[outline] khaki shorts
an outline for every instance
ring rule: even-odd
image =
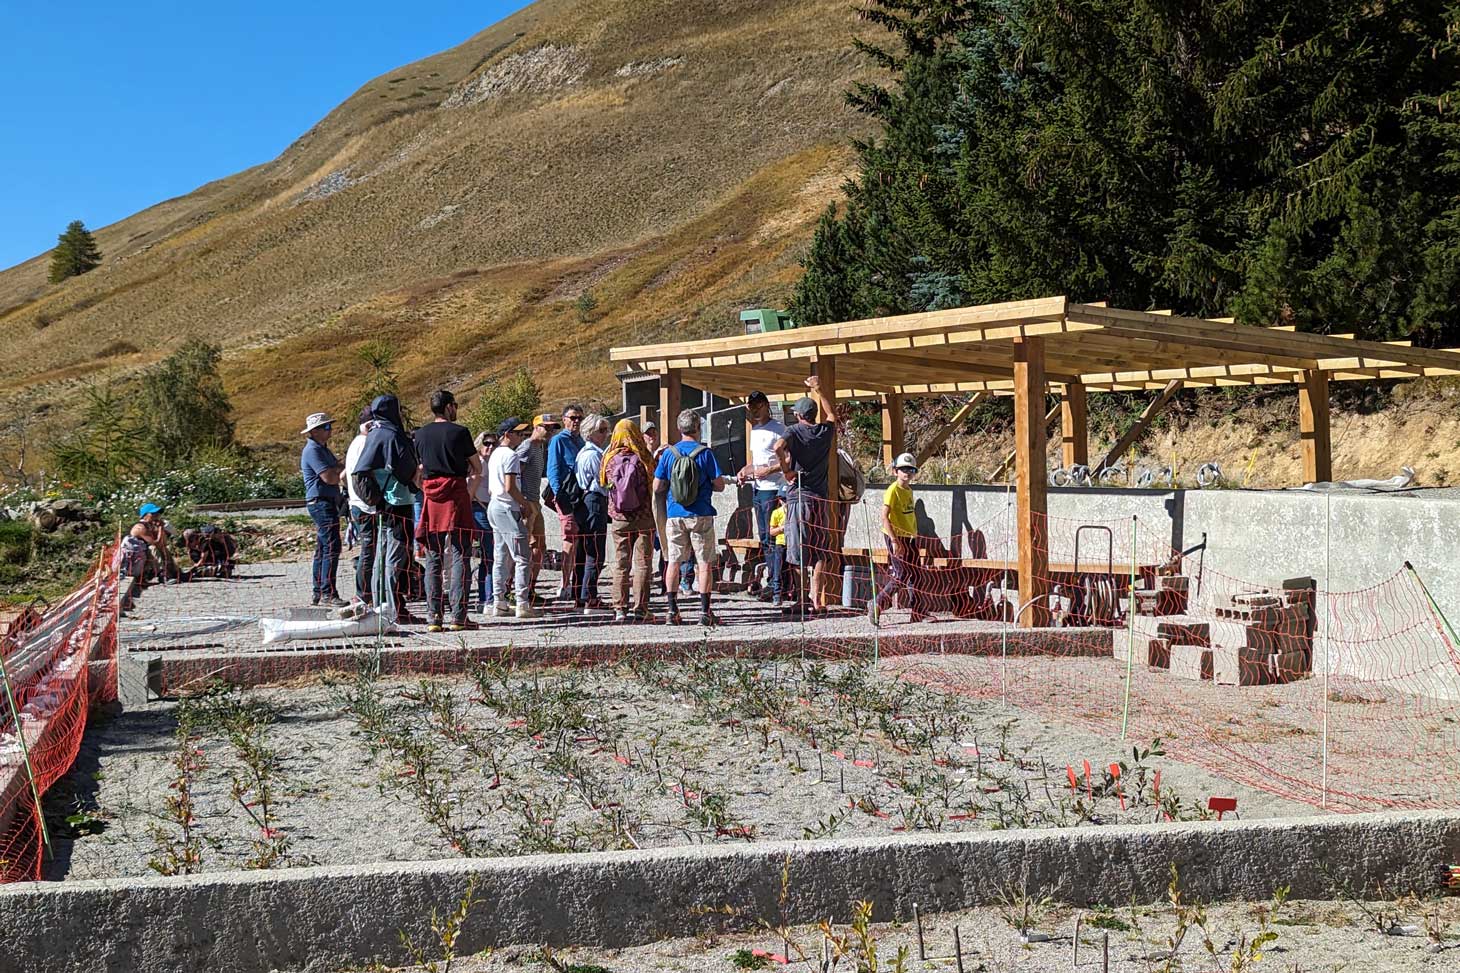
[[[698,516],[690,518],[671,517],[667,521],[667,530],[669,537],[669,560],[681,563],[688,560],[691,554],[702,564],[713,564],[716,556],[715,547],[714,516]]]

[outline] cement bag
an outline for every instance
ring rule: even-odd
[[[263,635],[262,644],[271,644],[299,640],[312,640],[368,636],[388,633],[394,631],[394,623],[377,610],[357,618],[349,619],[324,618],[320,619],[284,619],[260,618],[259,622]]]

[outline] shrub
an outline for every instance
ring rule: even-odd
[[[524,367],[505,381],[492,380],[488,383],[472,406],[461,415],[461,421],[475,433],[486,431],[494,433],[502,420],[514,415],[528,422],[541,408],[541,390],[529,372]]]

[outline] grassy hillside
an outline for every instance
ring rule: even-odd
[[[865,123],[842,105],[842,93],[867,67],[850,49],[856,18],[843,0],[541,0],[458,47],[370,81],[274,160],[137,214],[96,233],[107,258],[100,269],[57,286],[45,284],[45,255],[0,273],[0,405],[9,410],[63,405],[82,386],[156,361],[188,335],[222,342],[242,439],[259,444],[290,440],[308,410],[342,407],[358,384],[355,348],[376,336],[399,345],[401,378],[413,393],[441,383],[469,390],[528,364],[553,398],[616,392],[604,352],[612,344],[730,332],[740,307],[785,302],[812,223],[850,168],[848,141]],[[583,324],[574,302],[591,290],[599,305]]]

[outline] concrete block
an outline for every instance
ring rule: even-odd
[[[997,903],[1010,875],[1018,874],[1030,893],[1073,905],[1162,902],[1172,861],[1183,863],[1183,884],[1190,897],[1210,901],[1265,900],[1276,886],[1288,884],[1295,899],[1330,897],[1335,887],[1383,888],[1425,894],[1443,890],[1437,863],[1460,858],[1460,815],[1408,811],[1291,819],[1110,826],[660,848],[636,851],[220,872],[189,876],[14,884],[0,889],[0,927],[7,931],[0,969],[58,973],[169,973],[198,970],[317,973],[380,962],[393,967],[409,963],[399,933],[420,941],[429,935],[430,912],[452,909],[474,878],[480,904],[462,930],[459,954],[512,945],[589,945],[613,948],[722,931],[721,905],[734,904],[748,915],[804,923],[849,915],[857,899],[874,902],[874,922],[910,917],[915,902],[925,915]],[[783,869],[794,893],[778,913]]]
[[[1213,679],[1216,684],[1234,686],[1247,686],[1267,684],[1270,680],[1269,655],[1259,650],[1244,646],[1227,646],[1217,645],[1212,648]]]
[[[1151,639],[1147,644],[1147,666],[1155,668],[1170,669],[1171,660],[1171,644],[1170,639]]]
[[[1170,670],[1173,676],[1198,681],[1212,679],[1212,664],[1213,656],[1212,649],[1201,646],[1172,644],[1170,648]]]
[[[1278,683],[1285,683],[1311,676],[1311,654],[1301,650],[1274,653],[1270,658],[1271,679]]]
[[[1165,639],[1174,644],[1208,645],[1210,640],[1210,628],[1207,620],[1185,615],[1170,615],[1162,617],[1140,616],[1135,617],[1135,633],[1138,644],[1154,639]]]

